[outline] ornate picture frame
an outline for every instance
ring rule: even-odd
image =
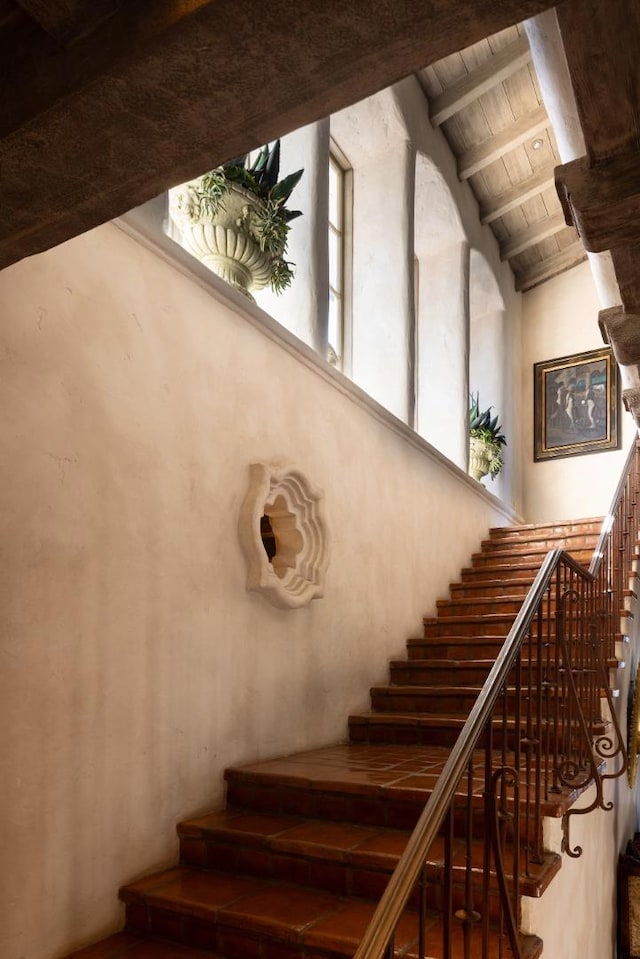
[[[619,425],[620,391],[618,369],[610,347],[606,347],[534,364],[534,462],[617,449],[620,447]]]

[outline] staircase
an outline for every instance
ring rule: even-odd
[[[179,824],[180,865],[124,886],[119,894],[126,906],[126,931],[75,954],[76,959],[189,959],[213,955],[227,959],[336,959],[353,956],[416,822],[547,551],[560,546],[580,564],[589,565],[602,521],[596,518],[569,523],[494,529],[450,591],[450,599],[437,602],[437,616],[424,618],[424,636],[408,640],[408,659],[390,663],[389,683],[371,689],[371,711],[349,717],[349,743],[227,770],[227,809]],[[495,876],[483,887],[483,780],[479,777],[450,819],[452,880],[443,879],[444,834],[431,846],[420,889],[413,893],[395,934],[396,954],[441,956],[443,914],[456,914],[451,941],[451,957],[480,955],[480,927],[473,917],[483,901],[497,921],[500,912]],[[541,896],[561,866],[560,856],[545,852],[536,860],[513,849],[505,870],[512,885],[515,860],[521,895]],[[577,796],[565,788],[541,800],[541,815],[561,816]],[[520,936],[521,956],[530,959],[542,954],[542,943],[535,936]],[[534,836],[541,846],[541,817],[526,820],[527,849]],[[508,750],[509,715],[495,734],[495,750]],[[489,956],[511,955],[496,931],[491,933]],[[419,944],[418,901],[423,895],[427,904],[423,942]]]

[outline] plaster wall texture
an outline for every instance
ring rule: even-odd
[[[412,386],[410,359],[412,352],[413,292],[413,256],[409,227],[413,202],[413,156],[406,141],[398,141],[393,148],[358,168],[353,211],[353,295],[352,374],[354,382],[404,422],[410,423]]]
[[[615,821],[613,812],[597,809],[583,816],[574,816],[571,821],[571,844],[582,846],[583,854],[578,860],[563,854],[561,868],[541,898],[523,897],[521,927],[525,931],[534,933],[542,938],[544,945],[543,953],[551,957],[563,957],[579,959],[613,959],[615,936],[615,872],[617,857],[615,846]],[[591,787],[578,802],[576,808],[585,808],[594,801],[595,787]],[[548,845],[553,846],[559,843],[559,821],[546,821],[552,827],[553,839]]]
[[[469,250],[465,242],[428,257],[421,257],[419,261],[419,282],[420,298],[418,318],[417,355],[417,429],[424,437],[462,469],[467,468],[469,439],[466,413],[469,391],[468,369],[469,347]]]
[[[468,183],[458,180],[456,162],[441,130],[424,122],[424,95],[416,78],[410,77],[393,86],[393,92],[410,140],[417,154],[429,159],[449,191],[455,211],[455,227],[462,230],[471,251],[472,273],[470,296],[473,301],[475,284],[480,278],[472,264],[483,261],[483,272],[492,274],[503,302],[505,315],[504,336],[498,352],[492,359],[493,365],[505,371],[504,389],[505,405],[501,412],[509,444],[505,469],[500,478],[500,485],[489,482],[489,486],[518,512],[522,511],[523,498],[520,365],[521,359],[521,295],[515,292],[513,275],[507,263],[500,260],[498,244],[490,228],[480,223],[477,203]],[[466,423],[468,395],[458,398],[460,416]],[[421,228],[416,222],[416,233]]]
[[[610,503],[635,432],[632,417],[623,408],[619,422],[622,438],[621,450],[565,458],[533,463],[533,363],[602,347],[603,343],[598,326],[599,301],[588,263],[584,263],[526,293],[523,298],[522,329],[522,406],[524,430],[524,514],[528,522],[540,522],[599,515],[605,513]]]
[[[1,330],[0,447],[5,468],[2,487],[0,698],[1,736],[0,847],[10,868],[0,876],[0,956],[4,959],[51,959],[119,927],[118,885],[175,859],[177,820],[222,805],[224,767],[345,738],[347,713],[367,706],[367,689],[386,676],[388,659],[399,654],[486,532],[510,519],[494,500],[268,318],[199,267],[189,277],[111,224],[0,273]],[[245,568],[237,533],[238,515],[252,459],[292,461],[325,491],[332,546],[325,598],[295,612],[278,610],[245,589]]]

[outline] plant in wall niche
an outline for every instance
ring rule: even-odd
[[[503,455],[503,449],[507,442],[500,425],[498,415],[491,417],[491,406],[484,410],[480,410],[479,399],[479,392],[470,395],[469,418],[470,448],[470,459],[469,472],[472,477],[478,481],[488,473],[493,480],[499,474],[504,464]]]
[[[280,140],[272,146],[264,145],[252,163],[247,156],[234,159],[170,191],[170,209],[172,218],[180,230],[183,245],[218,275],[251,299],[250,289],[259,289],[269,284],[277,294],[290,286],[294,275],[293,264],[286,259],[288,237],[291,221],[301,215],[301,211],[287,209],[286,203],[303,173],[301,169],[279,180]]]

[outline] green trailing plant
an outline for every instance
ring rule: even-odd
[[[489,447],[491,454],[489,466],[489,474],[493,480],[500,472],[504,464],[503,449],[508,443],[500,425],[498,414],[492,417],[491,412],[493,407],[489,407],[485,410],[480,409],[478,392],[470,394],[469,417],[469,431],[471,437],[481,440]]]
[[[235,158],[205,174],[190,184],[190,208],[187,212],[193,221],[203,216],[212,218],[223,208],[230,183],[236,185],[255,195],[259,201],[242,220],[241,226],[259,246],[262,251],[268,253],[272,259],[270,285],[278,294],[291,285],[294,274],[293,269],[295,265],[286,259],[288,236],[291,221],[302,215],[301,211],[288,209],[286,205],[293,190],[305,172],[301,169],[279,180],[280,154],[280,139],[271,147],[267,144],[261,148],[253,162],[246,156]]]

